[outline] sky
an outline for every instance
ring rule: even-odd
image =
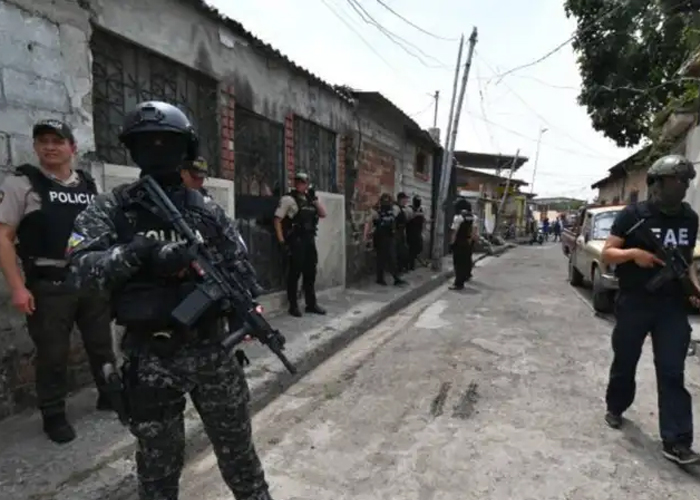
[[[224,14],[240,22],[252,33],[331,84],[344,84],[360,90],[380,92],[402,109],[424,128],[432,127],[434,118],[434,92],[439,91],[437,124],[444,136],[447,127],[460,35],[467,39],[475,26],[478,30],[478,38],[459,124],[456,150],[515,155],[517,150],[530,160],[513,176],[532,184],[538,138],[543,129],[533,191],[540,196],[560,196],[591,199],[596,195],[589,185],[606,176],[608,168],[631,154],[634,150],[622,149],[593,129],[585,109],[576,102],[580,82],[575,55],[570,44],[538,63],[511,73],[500,79],[494,77],[509,70],[536,61],[573,36],[575,21],[566,18],[562,0],[541,0],[530,2],[519,0],[477,1],[471,0],[241,0],[206,0]],[[382,27],[384,32],[372,24],[372,19]],[[463,64],[466,59],[467,45],[465,41]],[[381,4],[393,10],[409,22],[402,19]]]

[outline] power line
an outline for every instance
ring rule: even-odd
[[[391,69],[397,72],[399,71],[394,67],[375,49],[373,45],[369,42],[344,18],[325,0],[320,0],[333,14],[336,17],[347,27],[360,38],[363,43],[381,60]]]
[[[503,84],[513,95],[517,99],[546,125],[551,129],[557,131],[574,143],[594,153],[598,154],[598,152],[591,148],[586,144],[580,141],[574,137],[565,130],[552,124],[544,117],[512,88],[505,81]],[[496,72],[490,64],[479,54],[477,54],[479,58],[492,73],[496,74]]]
[[[449,38],[440,36],[426,30],[415,24],[397,12],[381,0],[376,0],[380,5],[400,19],[419,31],[436,39],[446,41],[459,41],[459,38]]]
[[[542,62],[561,50],[574,40],[579,32],[575,31],[568,39],[561,43],[551,50],[534,60],[525,64],[512,68],[500,74],[495,75],[494,78],[498,80],[499,83],[506,76],[520,70],[534,66]],[[606,12],[595,19],[587,26],[582,31],[586,31],[592,28],[597,28],[598,24],[613,14],[624,6],[629,3],[629,0],[621,1]]]
[[[355,0],[347,0],[347,2],[363,21],[373,26],[381,32],[386,37],[405,52],[416,59],[425,67],[433,69],[450,69],[443,62],[428,54],[419,47],[400,36],[392,32],[386,28],[380,23],[360,4]],[[436,61],[439,65],[431,65],[425,62],[425,60],[416,53],[406,47],[408,45],[425,57]]]
[[[484,90],[482,86],[481,81],[479,67],[480,65],[477,64],[475,69],[477,74],[477,84],[480,100],[480,108],[482,113],[482,117],[486,119],[485,99],[484,94]],[[489,138],[492,148],[496,151],[500,153],[500,148],[499,148],[491,129],[488,123],[486,127]]]
[[[482,118],[474,111],[466,110],[472,118],[482,121],[511,134],[522,138],[532,142],[537,142],[538,139],[526,135],[490,120]],[[579,156],[587,157],[595,159],[601,159],[618,162],[620,160],[615,158],[599,155],[595,155],[589,154],[576,150],[565,148],[543,141],[541,142],[549,148],[557,150],[574,155]]]

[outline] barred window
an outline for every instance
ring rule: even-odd
[[[90,43],[93,59],[92,65],[93,85],[93,111],[96,152],[99,159],[108,163],[127,165],[134,165],[128,153],[118,139],[124,116],[138,103],[148,100],[159,100],[178,106],[190,119],[200,140],[200,154],[205,157],[215,174],[220,173],[220,136],[217,118],[218,106],[218,93],[216,80],[200,72],[101,29],[95,28]]]
[[[311,182],[317,190],[338,193],[337,174],[337,160],[336,133],[313,122],[299,117],[294,117],[294,126],[295,172],[304,171],[311,177]]]

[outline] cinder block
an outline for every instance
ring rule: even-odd
[[[59,48],[58,26],[41,17],[33,16],[3,1],[0,5],[0,33],[4,34],[18,42],[27,41],[32,41],[45,47],[52,48]],[[2,47],[6,50],[6,45]]]
[[[53,48],[49,48],[39,44],[30,39],[17,40],[8,36],[9,34],[5,32],[0,32],[0,47],[4,47],[0,52],[0,67],[7,67],[28,73],[32,73],[45,78],[56,80],[62,79],[63,67],[61,51],[58,44]]]
[[[10,68],[3,68],[2,73],[2,81],[6,102],[10,104],[26,105],[38,108],[65,113],[69,112],[69,102],[66,86],[61,82],[46,79],[34,74],[17,71]]]
[[[0,133],[0,169],[7,166],[11,164],[10,157],[10,143],[8,134]]]
[[[65,115],[61,113],[55,112],[9,106],[0,110],[0,133],[24,135],[31,135],[31,131],[34,124],[41,120],[48,119],[54,119],[65,120]]]
[[[33,141],[31,136],[19,135],[11,135],[9,139],[10,143],[10,165],[17,166],[26,163],[36,163],[36,157],[33,148]]]

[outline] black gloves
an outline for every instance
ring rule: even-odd
[[[188,268],[193,259],[189,253],[186,243],[182,242],[173,243],[160,241],[140,235],[136,235],[132,241],[124,247],[124,258],[130,265],[138,267],[150,266],[155,274],[163,276],[174,275],[183,270]]]
[[[189,251],[187,244],[183,242],[171,243],[159,243],[153,250],[151,256],[151,261],[154,273],[163,276],[169,276],[174,275],[188,268],[193,260],[192,256]]]
[[[307,195],[309,200],[312,202],[316,201],[318,199],[317,198],[314,186],[310,186],[307,191]]]

